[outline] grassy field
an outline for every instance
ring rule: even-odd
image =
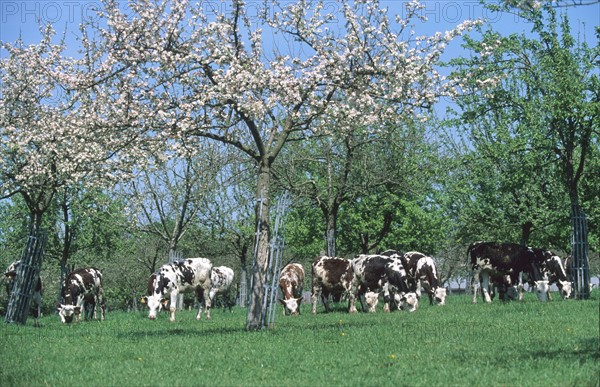
[[[530,298],[522,302],[471,305],[469,296],[450,297],[445,307],[432,307],[426,304],[413,314],[404,312],[348,315],[340,306],[337,312],[312,316],[308,305],[303,306],[303,316],[285,318],[278,314],[275,329],[258,332],[245,332],[246,309],[236,308],[233,313],[214,311],[212,321],[195,321],[195,311],[179,312],[175,323],[170,323],[165,313],[156,321],[148,321],[146,312],[134,313],[115,312],[107,314],[107,320],[61,325],[56,315],[42,318],[40,328],[34,328],[32,318],[25,327],[0,323],[0,386],[184,386],[191,385],[254,386],[405,385],[409,386],[434,385],[598,386],[600,371],[599,338],[599,294],[597,290],[591,301],[555,301],[542,304]]]

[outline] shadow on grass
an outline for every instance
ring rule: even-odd
[[[550,359],[557,359],[578,360],[582,364],[588,361],[593,361],[597,363],[600,359],[600,338],[590,338],[588,339],[580,340],[578,345],[573,348],[566,348],[558,350],[539,350],[527,352],[523,357],[545,358]]]

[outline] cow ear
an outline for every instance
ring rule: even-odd
[[[146,304],[147,302],[147,296],[144,296],[140,298],[139,302],[143,304]]]
[[[277,300],[284,306],[286,306],[286,304],[284,300],[280,298]]]
[[[74,310],[76,314],[80,314],[81,312],[81,307],[78,306],[74,308]]]
[[[162,305],[166,307],[168,304],[168,300],[166,299],[164,299],[161,301]]]
[[[300,305],[303,299],[303,297],[299,297],[301,298],[297,298],[296,300],[298,304],[299,305]]]

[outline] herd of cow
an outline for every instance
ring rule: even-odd
[[[391,250],[379,254],[359,255],[353,259],[323,256],[315,258],[312,264],[312,314],[316,314],[317,304],[320,298],[326,311],[330,311],[329,298],[338,301],[343,297],[348,298],[348,309],[350,313],[356,312],[356,300],[360,300],[362,311],[375,312],[379,299],[383,299],[383,310],[387,312],[393,309],[416,311],[422,288],[428,295],[430,304],[444,305],[447,291],[441,283],[434,260],[430,257],[418,252],[401,253]],[[524,247],[518,244],[487,242],[476,242],[467,248],[473,275],[472,285],[473,303],[477,303],[477,294],[480,289],[484,301],[490,303],[497,290],[501,300],[522,299],[525,281],[541,301],[547,301],[551,284],[556,284],[563,298],[570,298],[572,287],[561,258],[547,250]],[[186,292],[195,291],[199,307],[197,319],[201,318],[203,306],[206,318],[210,319],[211,304],[217,294],[227,295],[231,290],[234,277],[233,269],[224,266],[214,267],[208,258],[191,258],[176,261],[164,265],[149,277],[147,295],[140,300],[149,307],[149,319],[154,320],[159,312],[169,306],[170,320],[174,321],[178,295]],[[80,321],[82,312],[85,319],[96,318],[96,307],[100,307],[102,321],[105,314],[101,271],[95,268],[86,268],[72,271],[62,283],[60,300],[57,304],[57,311],[62,323]],[[289,263],[280,271],[279,284],[282,296],[279,300],[285,315],[299,314],[304,284],[304,269],[300,263]],[[34,305],[33,315],[36,319],[41,315],[42,283],[38,277],[32,301]],[[10,296],[20,261],[11,264],[5,272],[7,292]]]

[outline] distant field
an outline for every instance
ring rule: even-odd
[[[572,386],[598,386],[600,373],[599,334],[599,306],[600,292],[596,290],[591,301],[558,300],[541,304],[529,296],[524,302],[500,303],[471,305],[468,295],[450,297],[445,307],[433,307],[425,303],[414,313],[403,312],[347,315],[340,304],[334,313],[311,316],[309,305],[303,305],[303,316],[283,318],[279,309],[274,330],[259,332],[245,332],[246,309],[238,308],[232,313],[214,310],[212,321],[195,321],[195,311],[178,312],[176,323],[170,323],[164,314],[156,321],[147,320],[146,313],[108,312],[107,320],[61,326],[57,315],[42,318],[40,328],[34,328],[32,318],[25,327],[0,323],[0,386],[185,386],[192,385],[245,386],[266,385],[271,386],[389,385],[428,386],[467,385]]]

